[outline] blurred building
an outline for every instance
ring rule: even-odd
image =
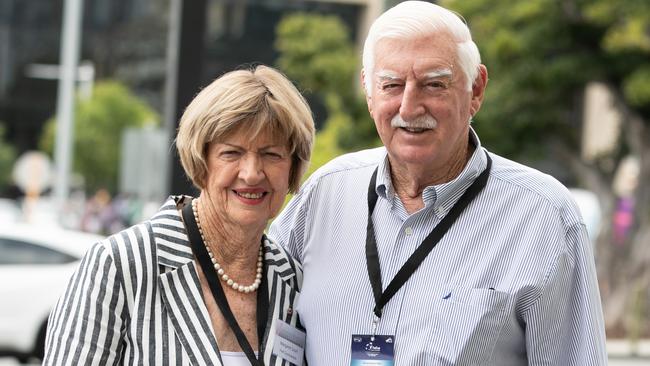
[[[275,39],[275,28],[282,17],[290,13],[303,12],[337,15],[349,28],[359,47],[370,23],[383,10],[384,6],[394,2],[379,0],[304,0],[300,1],[262,0],[196,0],[192,1],[170,0],[180,8],[177,19],[171,19],[172,28],[170,44],[176,44],[178,59],[174,60],[172,54],[169,75],[175,86],[170,88],[168,96],[166,116],[169,130],[174,130],[185,106],[190,102],[201,86],[205,85],[224,72],[245,64],[256,63],[273,64],[278,55],[273,46]],[[171,192],[180,193],[193,193],[180,165],[175,158],[171,165]],[[326,118],[324,110],[319,101],[306,96],[314,112],[317,124]]]
[[[55,114],[56,106],[57,80],[56,71],[37,75],[28,71],[35,65],[45,65],[56,66],[59,61],[63,0],[1,0],[0,5],[0,119],[6,126],[9,141],[15,144],[19,152],[36,148],[43,123]],[[157,108],[162,108],[162,96],[160,91],[163,87],[165,78],[166,37],[168,24],[168,0],[84,0],[81,54],[81,60],[87,60],[93,64],[96,78],[114,78],[124,81],[142,97]]]
[[[224,72],[243,65],[257,63],[274,64],[277,55],[273,46],[276,26],[284,15],[294,12],[307,12],[338,15],[352,32],[352,36],[359,42],[365,35],[368,24],[387,6],[399,2],[386,0],[84,0],[81,45],[81,61],[92,63],[96,79],[112,78],[123,82],[155,108],[166,120],[165,124],[172,135],[182,111],[199,89]],[[42,126],[56,112],[57,75],[55,70],[48,75],[29,73],[35,64],[55,66],[59,63],[63,0],[0,0],[0,120],[7,130],[7,139],[13,143],[19,153],[37,148]],[[171,163],[171,192],[189,192],[190,188],[174,156]],[[317,120],[324,120],[324,109],[312,100]]]

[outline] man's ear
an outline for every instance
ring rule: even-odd
[[[372,115],[372,103],[371,96],[368,91],[366,84],[365,74],[365,70],[363,68],[360,73],[360,77],[361,79],[360,81],[363,88],[364,93],[366,100],[369,113]]]
[[[472,86],[472,98],[471,102],[470,111],[472,117],[476,115],[480,108],[483,101],[488,80],[488,71],[484,64],[480,64],[478,68],[478,73],[474,82]]]

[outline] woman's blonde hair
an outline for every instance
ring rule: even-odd
[[[238,70],[226,73],[207,86],[193,99],[184,112],[180,122],[176,142],[182,165],[187,175],[198,189],[205,188],[207,173],[206,151],[211,142],[219,142],[236,132],[244,131],[254,140],[261,132],[269,132],[277,139],[286,143],[292,159],[289,181],[289,192],[297,192],[301,178],[307,168],[311,156],[314,134],[314,123],[310,108],[296,87],[280,72],[270,67],[261,65],[249,70]]]

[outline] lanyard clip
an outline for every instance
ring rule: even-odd
[[[374,315],[373,318],[371,332],[371,341],[374,341],[378,325],[380,319],[378,316]]]

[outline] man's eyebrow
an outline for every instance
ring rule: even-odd
[[[392,71],[386,70],[381,70],[376,73],[377,78],[381,81],[390,81],[401,80],[401,77],[398,76],[398,74]]]
[[[442,68],[440,69],[435,69],[424,73],[423,76],[424,79],[449,78],[453,78],[453,71],[449,68]],[[403,79],[397,73],[389,70],[381,70],[376,73],[376,76],[379,81],[400,81]]]
[[[424,73],[424,78],[428,79],[443,78],[450,78],[454,75],[453,74],[452,70],[448,68],[443,68],[445,69],[440,69],[432,70],[428,72]]]

